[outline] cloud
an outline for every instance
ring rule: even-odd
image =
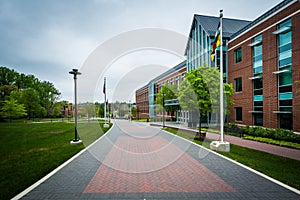
[[[245,0],[230,0],[226,1],[220,0],[211,1],[203,0],[191,0],[187,1],[177,0],[155,0],[151,1],[143,0],[92,0],[88,1],[76,0],[63,0],[59,1],[47,0],[40,1],[32,0],[0,0],[0,41],[2,50],[0,56],[0,65],[9,66],[22,72],[35,74],[40,79],[49,80],[59,87],[63,95],[68,99],[72,94],[72,79],[68,75],[68,71],[75,67],[81,67],[85,61],[97,46],[102,44],[121,33],[142,28],[159,28],[171,30],[186,36],[189,31],[194,13],[218,16],[219,9],[224,9],[224,17],[231,17],[243,19],[253,19],[259,16],[282,0],[255,0],[251,1]],[[160,64],[164,63],[164,54],[160,56],[152,57],[153,60],[146,63],[138,62],[141,56],[133,58],[127,58],[128,63],[124,60],[123,67],[116,67],[109,77],[116,82],[121,76],[134,69],[127,67],[132,66],[138,67],[149,64]],[[168,61],[174,66],[178,60]],[[119,43],[121,49],[123,43]]]
[[[41,61],[49,62],[50,61],[54,61],[59,64],[71,67],[78,67],[82,64],[84,60],[89,54],[97,45],[97,41],[90,38],[81,37],[77,35],[69,30],[58,27],[50,27],[42,33],[36,37],[27,39],[28,40],[23,41],[23,46],[27,49],[18,56],[24,56],[24,59],[30,59],[34,62]]]

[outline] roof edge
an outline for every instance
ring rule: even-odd
[[[254,27],[262,23],[268,19],[274,14],[280,11],[287,6],[291,5],[299,1],[300,0],[285,0],[276,5],[272,8],[264,13],[254,20],[247,25],[243,28],[232,35],[229,41],[229,43],[235,40],[237,37],[242,35],[246,33]]]

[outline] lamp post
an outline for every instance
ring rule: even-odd
[[[162,100],[163,100],[162,104],[163,108],[163,128],[165,128],[165,112],[164,105],[164,101],[166,94],[163,93],[162,96]]]
[[[131,114],[131,100],[129,100],[129,121],[133,120],[132,119]]]
[[[77,126],[77,75],[81,75],[81,73],[77,70],[79,69],[73,69],[73,70],[69,72],[69,74],[73,74],[74,82],[74,94],[75,100],[74,104],[75,104],[74,108],[75,114],[75,136],[74,140],[73,140],[69,143],[74,144],[81,144],[82,142],[82,141],[78,139]]]

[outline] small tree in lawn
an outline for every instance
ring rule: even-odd
[[[178,96],[179,102],[182,108],[186,110],[191,110],[198,109],[200,114],[199,115],[199,135],[201,132],[201,122],[202,116],[207,116],[209,112],[216,112],[219,108],[219,99],[220,101],[219,90],[220,86],[219,77],[220,73],[219,73],[218,69],[204,66],[191,71],[187,73],[186,78],[181,85],[180,92],[179,90]],[[231,104],[234,102],[228,98],[233,94],[233,88],[231,84],[224,83],[224,92],[227,99],[227,104]]]
[[[181,107],[186,110],[190,111],[193,110],[198,109],[199,113],[199,129],[198,136],[200,136],[201,132],[201,122],[202,116],[206,116],[209,112],[211,109],[211,104],[212,104],[207,84],[203,77],[198,69],[190,71],[186,75],[186,79],[182,82],[180,90],[178,95],[178,99]]]
[[[16,99],[10,98],[9,100],[5,100],[3,106],[0,111],[0,114],[2,118],[6,119],[10,119],[19,118],[27,115],[26,110],[23,104],[19,104]]]

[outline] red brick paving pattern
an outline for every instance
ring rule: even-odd
[[[149,193],[172,192],[235,192],[236,190],[215,174],[176,146],[158,135],[147,139],[141,139],[125,136],[118,138],[114,146],[108,154],[84,192],[87,193]]]

